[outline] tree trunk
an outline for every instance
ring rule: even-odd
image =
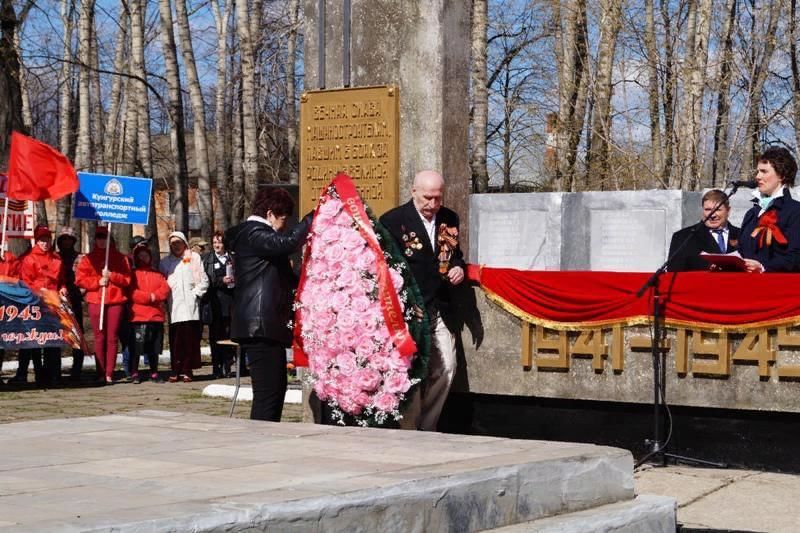
[[[790,56],[792,79],[793,115],[796,140],[796,145],[800,150],[800,58],[798,58],[797,43],[800,38],[800,33],[797,22],[797,11],[796,0],[791,0],[790,5],[790,16],[789,20],[790,26]]]
[[[767,27],[765,31],[753,29],[752,38],[752,47],[754,55],[753,67],[749,90],[749,107],[747,133],[749,157],[745,161],[745,165],[751,162],[754,167],[757,163],[757,159],[760,155],[759,142],[760,133],[763,125],[760,115],[760,107],[765,83],[769,74],[769,67],[776,45],[776,33],[782,0],[773,0],[769,6],[767,13]],[[763,49],[761,44],[763,39]]]
[[[243,219],[245,199],[244,197],[245,185],[244,167],[243,162],[244,146],[242,118],[243,116],[241,93],[242,94],[240,85],[236,92],[237,96],[234,100],[233,112],[234,120],[232,134],[233,157],[232,162],[232,189],[231,224],[236,225]]]
[[[230,144],[225,141],[230,137],[229,119],[230,115],[226,110],[226,96],[229,91],[229,82],[227,58],[228,50],[227,41],[232,1],[227,1],[221,14],[217,0],[212,0],[211,5],[217,31],[217,82],[215,90],[215,148],[216,178],[219,218],[225,228],[231,226],[231,181],[229,177]]]
[[[645,0],[646,21],[645,40],[648,68],[648,93],[651,149],[653,156],[653,175],[661,177],[663,172],[663,157],[660,114],[660,88],[658,75],[660,59],[655,31],[654,0]]]
[[[111,80],[112,84],[109,99],[109,110],[106,118],[105,131],[104,172],[115,174],[119,173],[118,164],[120,155],[117,151],[119,140],[118,126],[121,121],[122,88],[124,80],[122,76],[114,75]],[[126,46],[128,39],[128,10],[125,4],[121,3],[118,17],[119,31],[117,35],[113,69],[116,73],[126,71],[125,66],[130,48]]]
[[[78,52],[80,65],[79,72],[78,97],[78,132],[76,152],[74,163],[76,170],[89,170],[91,165],[91,134],[90,111],[90,83],[89,68],[92,56],[92,34],[91,29],[94,10],[94,0],[84,0],[81,4],[78,27]]]
[[[473,109],[471,129],[472,147],[471,162],[473,190],[480,193],[488,192],[489,180],[487,166],[488,94],[487,79],[487,42],[488,20],[488,0],[473,0],[472,27],[472,105]]]
[[[664,115],[664,163],[662,177],[662,183],[672,185],[673,166],[675,146],[675,128],[674,124],[675,108],[675,74],[673,69],[674,57],[671,28],[672,24],[668,0],[661,0],[660,10],[665,32],[664,43],[663,107]]]
[[[72,114],[74,58],[72,47],[72,38],[74,22],[74,0],[62,0],[61,7],[61,18],[64,35],[64,42],[62,56],[63,61],[60,68],[59,107],[59,142],[61,152],[69,158],[73,152],[72,137]],[[70,223],[72,199],[72,195],[68,195],[56,201],[56,223],[58,227],[62,227]]]
[[[127,99],[128,105],[132,105],[136,112],[136,124],[135,128],[138,159],[141,163],[141,172],[147,177],[153,178],[153,172],[152,151],[150,139],[150,117],[147,87],[144,82],[137,80],[130,84],[131,93]],[[147,79],[144,58],[144,28],[146,0],[129,0],[131,23],[131,37],[132,73],[143,80]],[[154,195],[151,195],[149,218],[145,234],[154,258],[160,259],[160,252]]]
[[[712,165],[711,188],[716,187],[718,182],[723,186],[728,176],[728,144],[730,97],[730,89],[732,77],[732,71],[731,64],[732,60],[733,32],[735,24],[738,0],[726,0],[726,17],[723,29],[723,45],[721,57],[720,73],[717,100],[717,114],[714,131],[714,143]]]
[[[574,165],[578,154],[572,147],[578,145],[574,141],[575,137],[580,138],[584,117],[576,112],[576,105],[580,105],[579,98],[581,80],[586,70],[584,66],[587,59],[586,36],[586,0],[569,0],[566,4],[566,21],[560,42],[562,56],[559,92],[559,118],[556,138],[558,162],[559,189],[565,191],[575,191],[575,172]]]
[[[104,130],[104,112],[102,104],[102,95],[100,83],[99,69],[100,67],[98,49],[99,44],[98,40],[95,17],[93,16],[91,22],[91,64],[92,68],[89,72],[90,78],[90,97],[93,135],[92,136],[92,168],[95,172],[106,167],[104,159],[106,138]]]
[[[289,20],[290,26],[287,47],[286,83],[287,121],[287,147],[290,169],[290,182],[294,184],[298,183],[298,170],[299,166],[297,150],[298,135],[297,131],[296,90],[296,63],[297,57],[296,48],[298,21],[299,0],[289,0]]]
[[[612,92],[612,77],[617,37],[621,26],[622,0],[601,0],[601,17],[600,21],[601,33],[598,49],[597,70],[595,77],[594,96],[594,111],[588,170],[589,174],[593,178],[597,177],[604,182],[608,181],[610,177],[608,160],[611,137],[611,121],[610,116]]]
[[[240,47],[241,79],[242,90],[241,95],[241,126],[243,146],[242,163],[244,182],[244,195],[243,200],[245,213],[249,213],[252,201],[255,197],[258,187],[258,136],[255,113],[256,107],[255,89],[256,85],[255,56],[250,24],[248,4],[247,0],[242,0],[236,3],[237,20],[236,24]],[[259,17],[260,13],[253,6],[254,17]]]
[[[169,89],[169,99],[170,137],[173,154],[173,201],[171,208],[175,218],[175,229],[188,235],[188,170],[186,158],[182,94],[178,67],[177,52],[174,38],[172,13],[170,0],[159,0],[159,8],[161,23],[162,50],[164,57],[166,78]]]
[[[188,15],[186,7],[186,0],[176,0],[176,9],[178,32],[181,43],[181,48],[188,85],[193,115],[193,137],[195,153],[195,162],[197,174],[197,199],[198,209],[201,221],[201,234],[204,240],[211,243],[215,225],[214,222],[208,151],[205,116],[205,107],[197,70],[190,32]]]

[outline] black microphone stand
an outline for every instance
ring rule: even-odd
[[[652,316],[653,323],[652,334],[653,386],[654,397],[653,406],[653,439],[645,439],[645,444],[650,450],[648,454],[636,463],[636,468],[653,457],[661,457],[663,466],[667,464],[669,458],[682,462],[721,468],[726,468],[727,464],[698,459],[671,453],[666,451],[669,440],[663,441],[661,435],[662,425],[661,414],[662,408],[668,409],[665,398],[665,366],[661,350],[662,332],[662,301],[659,286],[660,278],[674,258],[687,244],[699,229],[705,228],[705,224],[737,191],[739,187],[739,182],[733,182],[731,192],[726,194],[723,190],[724,197],[701,221],[672,252],[663,264],[655,271],[637,292],[636,297],[641,298],[648,289],[652,288],[653,299]]]

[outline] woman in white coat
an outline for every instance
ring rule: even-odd
[[[159,270],[167,279],[170,290],[170,296],[167,303],[169,312],[169,337],[172,371],[169,381],[174,382],[181,380],[185,382],[192,382],[192,370],[201,367],[200,342],[202,334],[202,324],[200,320],[200,300],[208,289],[209,281],[204,271],[201,257],[189,249],[187,240],[184,234],[176,231],[169,235],[170,254],[161,260]]]

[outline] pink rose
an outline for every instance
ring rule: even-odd
[[[365,358],[369,358],[376,350],[376,344],[368,339],[361,339],[355,348],[355,352],[358,357]]]
[[[353,269],[348,266],[338,273],[335,283],[338,287],[346,287],[348,288],[356,286],[360,281],[360,277],[356,270]]]
[[[340,373],[344,375],[350,376],[354,374],[357,369],[357,366],[354,354],[350,352],[343,352],[336,356],[336,363],[339,368]]]
[[[391,412],[396,410],[399,405],[399,401],[397,397],[392,394],[385,393],[381,393],[374,398],[373,404],[376,409],[383,412]]]
[[[410,388],[411,384],[406,374],[396,372],[392,372],[387,375],[384,380],[384,390],[391,393],[404,393]]]
[[[340,332],[341,344],[343,348],[350,350],[354,350],[359,338],[355,332],[351,328]]]
[[[375,370],[370,368],[362,368],[357,371],[354,376],[354,385],[358,388],[364,391],[369,392],[375,391],[379,386],[381,382],[381,374]]]
[[[311,313],[311,315],[314,329],[326,330],[335,324],[336,318],[335,314],[327,310]]]
[[[342,247],[336,244],[326,246],[323,252],[323,255],[326,261],[329,263],[336,261],[341,261],[344,256],[344,251]]]
[[[330,225],[324,232],[320,234],[321,240],[326,244],[334,243],[339,241],[342,237],[342,228],[339,226]]]
[[[352,309],[360,314],[366,313],[372,306],[372,302],[365,296],[355,296],[351,301],[351,305]]]
[[[338,311],[337,318],[337,326],[342,329],[348,329],[353,327],[356,323],[357,315],[352,311],[346,308]]]
[[[375,256],[371,249],[366,249],[357,256],[355,262],[355,266],[358,270],[365,271],[374,275],[377,271]]]
[[[332,294],[330,302],[331,307],[338,312],[340,312],[348,307],[349,307],[350,298],[349,294],[344,291],[337,291]]]
[[[341,238],[341,244],[344,249],[350,251],[357,251],[362,250],[366,247],[366,243],[362,236],[355,230],[345,231]]]
[[[399,292],[402,288],[404,284],[403,275],[394,269],[390,268],[389,273],[395,292]]]
[[[334,279],[343,271],[344,265],[341,260],[338,259],[325,263],[326,271],[326,275],[327,279]]]
[[[323,219],[328,218],[333,218],[337,216],[340,212],[342,208],[342,202],[335,198],[327,197],[325,202],[321,204],[319,208],[318,215],[315,219],[315,222],[321,218]]]
[[[352,396],[353,402],[357,405],[362,408],[367,406],[371,403],[372,399],[371,395],[365,392],[357,392]]]

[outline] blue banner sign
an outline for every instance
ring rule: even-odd
[[[80,184],[75,196],[74,218],[126,224],[147,224],[151,200],[152,188],[152,180],[148,178],[118,176],[78,172],[78,176]]]

